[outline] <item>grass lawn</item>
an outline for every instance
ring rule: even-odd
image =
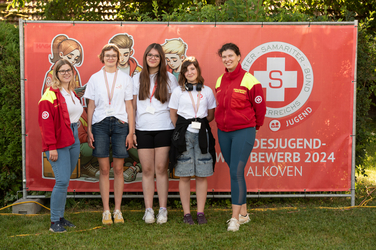
[[[49,211],[44,209],[37,216],[12,215],[9,207],[0,216],[0,249],[375,249],[376,237],[376,202],[372,198],[376,194],[372,194],[366,199],[370,200],[366,207],[349,208],[350,198],[249,199],[249,209],[251,222],[241,226],[239,232],[227,232],[226,220],[231,217],[231,210],[225,207],[227,202],[216,202],[210,200],[205,212],[209,224],[189,226],[183,223],[182,218],[183,214],[181,209],[169,209],[169,219],[167,223],[162,225],[152,224],[145,224],[142,218],[144,212],[141,208],[132,209],[129,205],[129,201],[125,200],[123,208],[124,224],[105,226],[101,225],[101,212],[96,208],[84,206],[74,206],[66,212],[66,218],[76,224],[77,228],[67,228],[68,233],[56,234],[48,231],[50,222]],[[357,205],[365,198],[373,181],[368,178],[358,178],[357,195]],[[133,207],[139,207],[141,202],[132,201]],[[376,174],[373,170],[372,175]]]

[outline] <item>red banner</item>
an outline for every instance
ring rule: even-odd
[[[351,159],[354,83],[357,28],[352,25],[224,25],[165,24],[75,23],[62,22],[58,23],[29,22],[24,25],[25,69],[26,160],[26,185],[29,190],[51,191],[55,182],[48,161],[43,158],[41,138],[37,120],[37,105],[45,88],[49,85],[54,63],[61,58],[66,58],[74,64],[77,87],[84,87],[91,75],[103,67],[98,57],[103,46],[110,42],[117,44],[121,49],[122,55],[120,68],[132,76],[140,71],[144,51],[150,43],[160,43],[165,51],[169,70],[178,75],[181,62],[186,56],[195,56],[199,61],[206,84],[214,90],[216,80],[225,70],[217,51],[224,43],[231,42],[238,44],[242,54],[242,67],[254,75],[262,84],[267,104],[267,112],[264,125],[257,134],[255,145],[245,169],[248,192],[279,191],[349,191],[351,181]],[[99,192],[98,165],[85,141],[86,117],[84,113],[80,120],[81,154],[77,169],[72,176],[68,191],[85,192]],[[208,178],[208,191],[221,192],[230,191],[230,180],[228,167],[224,160],[217,142],[216,148],[217,162],[214,175]],[[142,170],[135,150],[126,161],[125,172],[130,166],[138,172],[126,179],[124,192],[142,192]],[[169,191],[178,192],[178,180],[171,172]],[[216,124],[214,120],[211,124],[216,138]]]

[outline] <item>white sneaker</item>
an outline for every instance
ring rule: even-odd
[[[167,209],[160,208],[159,212],[157,216],[157,224],[162,224],[167,222]]]
[[[227,221],[228,225],[227,231],[232,231],[234,232],[239,230],[240,225],[239,221],[235,218],[231,218],[231,219]]]
[[[151,224],[149,223],[153,223],[155,222],[154,211],[153,212],[152,208],[147,208],[145,211],[145,215],[144,213],[143,219],[145,222],[146,223]]]
[[[251,219],[250,220],[249,215],[248,212],[246,216],[244,216],[240,214],[239,215],[239,223],[242,224],[248,223]]]

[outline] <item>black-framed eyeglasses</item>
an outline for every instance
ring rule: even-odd
[[[146,57],[158,59],[160,58],[160,55],[154,55],[150,53],[146,55],[148,56]]]
[[[63,74],[63,75],[67,73],[70,74],[72,71],[72,69],[67,69],[69,70],[59,70],[58,73]]]

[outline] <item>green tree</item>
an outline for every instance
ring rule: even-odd
[[[20,66],[19,43],[19,36],[18,27],[4,22],[0,22],[0,108],[0,205],[15,199],[16,192],[21,189],[22,181],[22,153],[21,130],[21,115]]]

